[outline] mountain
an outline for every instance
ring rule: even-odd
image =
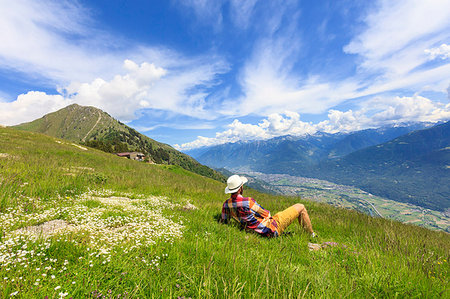
[[[342,139],[341,139],[333,145],[329,152],[329,158],[336,158],[344,156],[360,149],[380,144],[417,130],[423,129],[432,125],[429,123],[416,123],[408,125],[391,127],[384,127],[377,129],[368,129],[359,131],[344,135]]]
[[[156,141],[142,134],[111,117],[108,113],[94,107],[87,107],[73,104],[55,112],[46,115],[39,119],[13,127],[22,130],[40,133],[97,148],[107,152],[115,152],[138,151],[143,153],[152,161],[159,164],[169,164],[178,165],[187,170],[221,181],[225,180],[222,174],[209,168],[199,163],[191,157],[176,150],[170,146]]]
[[[209,166],[219,168],[235,168],[250,169],[256,171],[269,172],[275,167],[302,169],[307,169],[323,160],[334,159],[341,157],[360,149],[371,146],[383,143],[415,130],[424,128],[427,125],[422,123],[401,127],[388,127],[376,129],[369,129],[347,134],[334,134],[320,133],[313,135],[308,135],[300,137],[288,136],[277,137],[272,139],[259,141],[230,143],[216,146],[188,151],[185,152],[192,156],[202,163]]]
[[[369,147],[349,154],[342,158],[332,161],[324,161],[318,164],[308,175],[333,181],[338,183],[356,186],[372,193],[398,201],[407,202],[432,209],[445,210],[450,208],[450,122],[432,127],[412,132],[380,145]]]
[[[415,124],[407,126],[364,130],[348,134],[329,134],[323,133],[301,137],[283,136],[264,141],[245,142],[221,145],[210,148],[197,158],[201,163],[218,168],[224,167],[242,172],[251,171],[285,174],[329,180],[336,183],[355,186],[369,192],[392,200],[412,203],[424,207],[441,211],[450,208],[449,173],[450,158],[448,154],[449,134],[448,123],[425,129],[430,124]]]

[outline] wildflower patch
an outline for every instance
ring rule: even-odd
[[[4,214],[0,214],[0,222],[5,232],[5,240],[18,235],[25,236],[32,240],[60,235],[74,234],[86,236],[88,245],[94,248],[109,248],[120,245],[126,245],[132,247],[148,246],[160,242],[170,242],[182,236],[183,225],[172,220],[167,214],[167,210],[172,210],[180,206],[170,202],[164,197],[150,197],[133,199],[126,197],[101,197],[85,194],[74,201],[73,206],[51,207],[35,213],[25,214],[21,208],[10,210]],[[17,226],[21,228],[12,229]]]
[[[171,243],[176,239],[182,237],[184,227],[181,221],[174,221],[183,205],[170,202],[167,198],[132,194],[124,196],[112,196],[113,191],[104,190],[96,193],[90,192],[74,199],[68,198],[51,201],[40,201],[36,212],[27,213],[25,208],[32,198],[22,198],[20,203],[14,208],[9,208],[6,213],[0,213],[0,225],[3,235],[0,242],[0,273],[4,276],[1,284],[15,286],[9,292],[11,297],[41,288],[47,288],[50,297],[66,297],[69,286],[81,283],[82,271],[90,271],[102,268],[106,269],[114,256],[135,252],[144,269],[159,271],[160,264],[168,255],[159,256],[147,250],[145,256],[140,256],[138,248],[160,243]]]

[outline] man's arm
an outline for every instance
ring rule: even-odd
[[[222,211],[221,218],[219,220],[220,224],[221,223],[227,224],[229,219],[229,213],[227,213],[225,206],[223,206]]]
[[[251,203],[251,207],[250,208],[259,216],[263,218],[267,218],[271,216],[269,211],[265,209],[260,205],[252,198],[249,198],[249,202]]]

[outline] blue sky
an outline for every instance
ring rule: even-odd
[[[98,107],[150,137],[184,150],[197,147],[241,140],[265,139],[278,136],[312,134],[318,131],[343,132],[413,121],[444,121],[450,119],[450,0],[411,1],[239,1],[235,0],[137,1],[62,1],[0,0],[0,124],[12,125],[36,119],[73,103]]]

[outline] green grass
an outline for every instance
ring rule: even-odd
[[[309,238],[296,224],[289,227],[291,234],[273,239],[266,239],[241,230],[233,225],[223,225],[216,221],[226,196],[223,192],[224,184],[189,172],[179,167],[151,165],[123,159],[92,149],[84,151],[67,143],[58,144],[54,138],[0,127],[0,154],[0,170],[0,298],[9,298],[11,294],[24,298],[58,298],[66,293],[68,298],[95,298],[100,295],[109,298],[168,298],[178,297],[207,298],[242,298],[391,297],[448,297],[450,239],[448,234],[369,216],[356,212],[298,198],[267,195],[247,189],[245,194],[253,197],[266,208],[275,213],[297,202],[305,203],[319,238],[313,242],[336,241],[340,246],[312,252],[307,249]],[[126,218],[140,219],[145,216],[150,225],[158,220],[152,213],[159,213],[174,223],[182,225],[182,236],[158,240],[153,244],[145,244],[146,235],[130,233],[130,237],[114,244],[104,240],[94,230],[59,234],[47,239],[16,238],[7,245],[12,230],[56,219],[64,219],[71,223],[95,213],[98,223],[109,222],[105,225],[114,231],[124,223],[132,223]],[[111,195],[131,198],[130,205],[114,205],[103,200]],[[199,208],[195,210],[181,209],[188,201]],[[174,204],[170,208],[163,200]],[[90,190],[93,197],[85,195]]]

